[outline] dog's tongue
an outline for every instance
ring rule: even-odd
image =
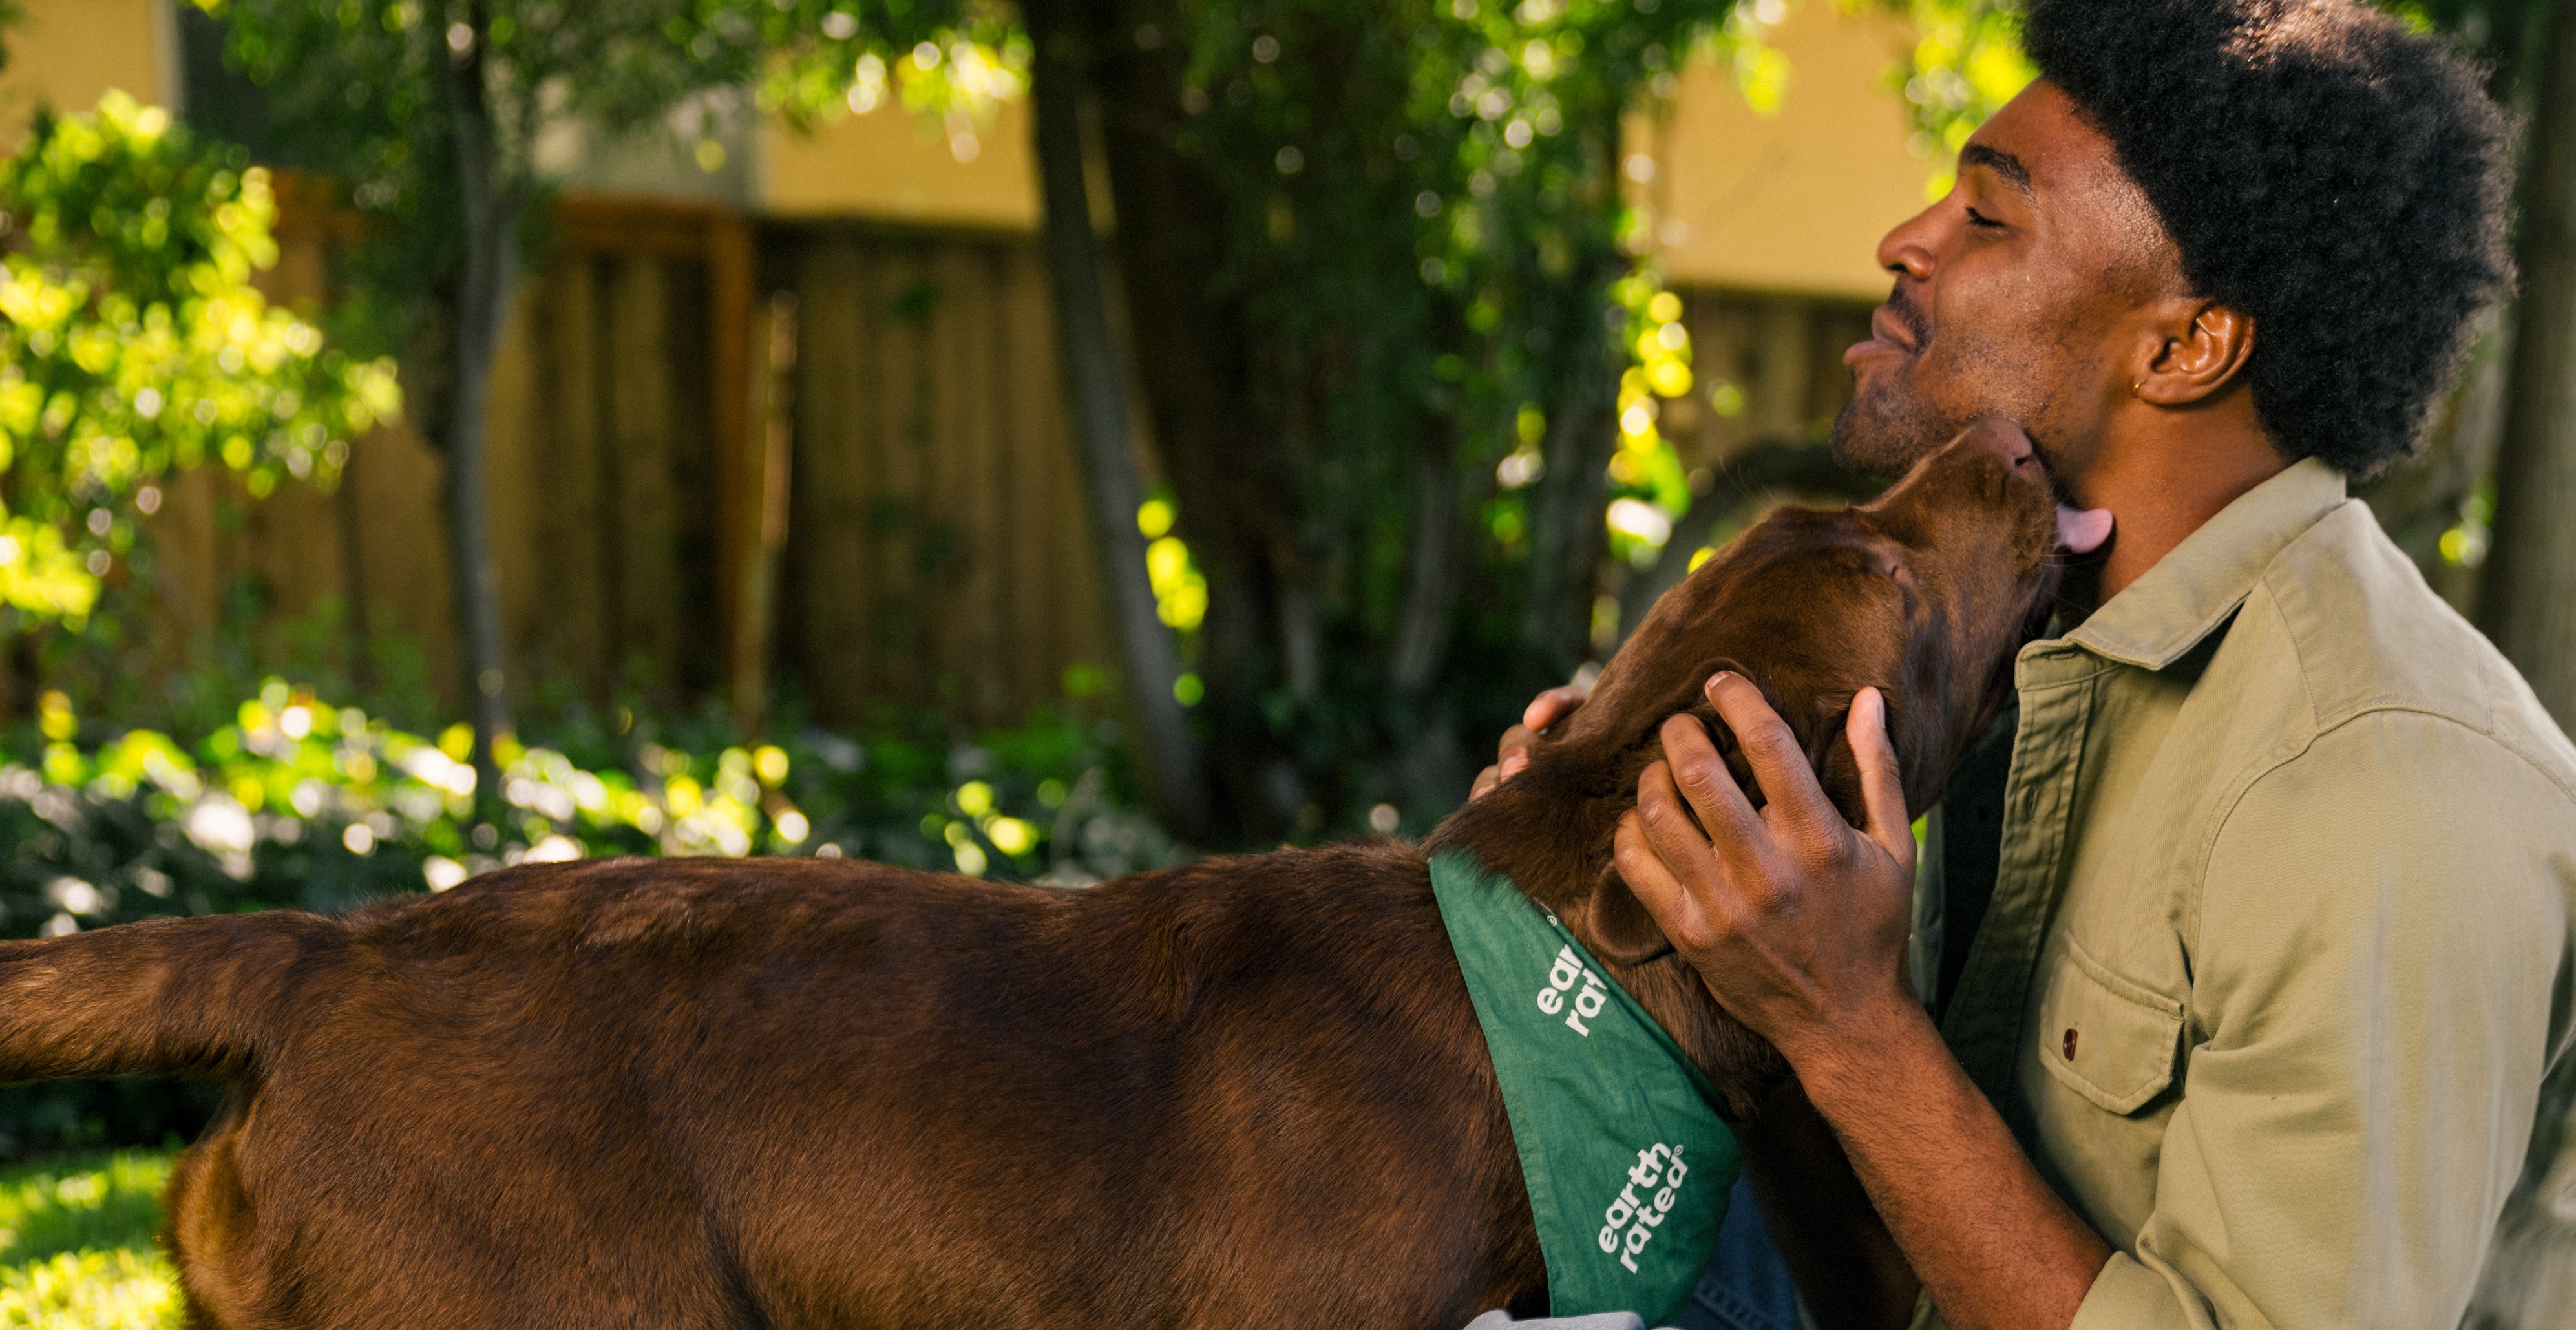
[[[2110,510],[2100,508],[2083,511],[2061,503],[2057,508],[2057,531],[2059,544],[2070,553],[2081,555],[2090,553],[2099,548],[2110,536],[2113,528],[2113,515]]]

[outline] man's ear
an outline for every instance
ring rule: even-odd
[[[1578,906],[1580,929],[1592,950],[1604,960],[1624,966],[1640,965],[1672,951],[1673,947],[1614,866],[1605,866],[1588,897]]]
[[[2255,344],[2255,321],[2235,309],[2201,298],[2175,298],[2161,303],[2159,337],[2151,355],[2136,373],[2131,393],[2151,405],[2171,407],[2190,406],[2213,396],[2240,374]]]

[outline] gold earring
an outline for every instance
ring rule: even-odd
[[[2131,390],[2133,398],[2141,398],[2141,391],[2143,384],[2143,379],[2133,381]]]

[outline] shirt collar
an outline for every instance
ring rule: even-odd
[[[2061,640],[2112,660],[2159,671],[2198,645],[2239,607],[2281,550],[2346,500],[2344,476],[2314,457],[2302,459],[2235,499]]]

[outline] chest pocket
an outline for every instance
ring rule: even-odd
[[[2042,1064],[2058,1080],[2099,1107],[2123,1116],[2140,1109],[2173,1082],[2185,1016],[2180,1002],[2110,972],[2069,938],[2066,953],[2069,963],[2059,967],[2041,1004],[2038,1034]]]

